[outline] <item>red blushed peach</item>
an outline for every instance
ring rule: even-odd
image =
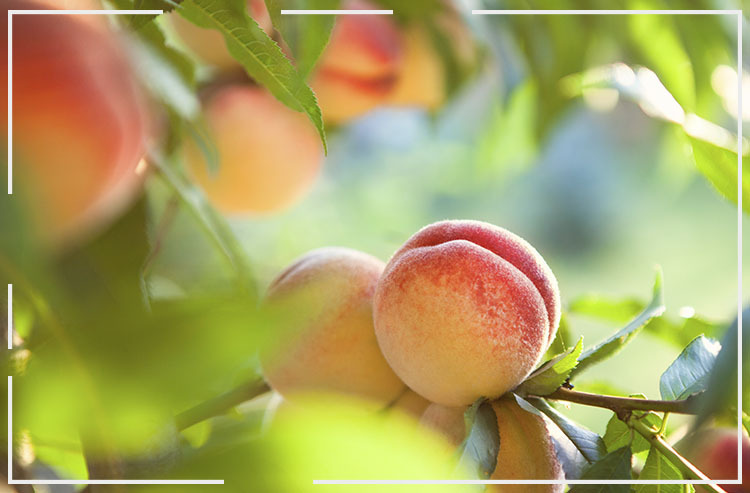
[[[276,212],[294,204],[310,189],[322,166],[322,146],[315,130],[305,116],[286,107],[265,90],[258,87],[237,85],[221,88],[207,103],[205,113],[209,128],[219,155],[218,169],[210,171],[203,154],[194,143],[186,145],[185,159],[192,176],[216,207],[227,214]]]
[[[444,221],[427,226],[412,237],[391,258],[378,285],[374,300],[375,331],[383,353],[396,374],[412,389],[431,401],[451,406],[468,405],[480,397],[495,398],[514,388],[533,370],[555,335],[560,318],[560,302],[556,279],[540,255],[526,241],[502,228],[477,221]]]
[[[686,458],[711,479],[716,480],[736,480],[738,476],[738,433],[736,428],[711,428],[700,431],[697,435],[687,442],[687,451],[678,446],[678,450],[684,453]],[[724,484],[720,485],[728,493],[745,493],[750,492],[749,480],[750,476],[750,438],[742,433],[742,466],[743,484],[739,485]],[[696,487],[698,491],[707,491],[701,487]]]
[[[500,446],[495,470],[490,479],[507,480],[564,480],[564,474],[545,420],[522,409],[512,397],[505,397],[491,403],[497,418]],[[448,407],[433,403],[424,413],[420,422],[422,426],[442,434],[453,447],[460,445],[466,436],[464,417],[465,407]],[[564,485],[489,485],[487,491],[501,493],[558,493],[564,491]]]
[[[388,95],[395,85],[401,63],[401,41],[399,33],[390,16],[372,15],[342,15],[337,19],[328,45],[322,55],[311,81],[311,86],[315,92],[324,117],[327,122],[334,124],[344,123],[369,111],[385,101]],[[345,3],[343,8],[354,10],[373,9],[378,8],[367,1],[354,0]]]
[[[183,18],[176,12],[169,14],[169,18],[180,40],[202,61],[219,69],[226,70],[240,67],[239,63],[232,57],[227,48],[222,33],[214,29],[202,28]],[[264,0],[247,0],[247,9],[249,14],[268,35],[272,35],[273,29],[270,16],[266,8]]]
[[[372,321],[372,296],[384,265],[381,261],[367,254],[346,248],[324,248],[310,252],[299,259],[276,278],[269,288],[265,304],[274,322],[269,347],[260,355],[266,381],[277,391],[286,397],[313,391],[334,391],[367,397],[384,405],[392,402],[403,393],[405,387],[387,364],[377,344]]]
[[[141,180],[135,171],[145,151],[148,123],[142,94],[132,75],[130,66],[118,39],[103,25],[73,16],[26,15],[13,17],[13,151],[15,188],[28,203],[42,240],[55,246],[76,241],[102,227],[126,206],[140,189]],[[16,0],[6,4],[6,9],[28,9],[51,8],[48,4]],[[7,81],[7,64],[3,64],[1,79]],[[6,53],[7,31],[0,35]]]

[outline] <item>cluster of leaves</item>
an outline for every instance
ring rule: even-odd
[[[698,424],[721,413],[732,412],[731,403],[722,398],[720,408],[702,409],[701,403],[715,403],[717,389],[727,389],[727,385],[716,382],[717,378],[728,378],[727,370],[734,370],[736,379],[736,349],[731,347],[722,350],[719,342],[701,335],[693,338],[660,377],[661,401],[645,401],[643,405],[653,402],[653,410],[638,410],[638,406],[632,406],[632,399],[647,399],[642,395],[632,395],[624,402],[620,397],[585,394],[586,400],[576,400],[572,382],[578,374],[619,352],[642,331],[655,324],[670,324],[670,341],[680,340],[679,328],[663,319],[664,307],[661,272],[656,280],[651,301],[624,326],[610,337],[584,351],[583,337],[571,348],[549,359],[513,391],[516,400],[526,411],[545,417],[560,430],[567,440],[560,440],[553,435],[567,479],[650,480],[658,481],[695,479],[685,466],[685,460],[662,440],[667,412],[662,405],[684,404],[684,412],[697,415]],[[494,472],[498,450],[502,446],[493,409],[481,398],[466,413],[468,434],[462,446],[463,453],[474,461],[477,478],[486,479]],[[614,411],[604,435],[600,436],[561,413],[550,403],[560,399],[600,406]],[[572,303],[571,308],[601,317],[618,319],[643,304],[630,300],[615,303],[587,298]],[[573,492],[594,491],[629,492],[632,486],[626,484],[615,484],[604,486],[582,484],[572,487]],[[640,484],[635,492],[694,491],[690,485]],[[646,460],[642,467],[633,470],[633,456]],[[720,361],[735,361],[723,369]],[[666,329],[659,329],[655,334],[664,334]],[[726,336],[736,338],[736,330]],[[566,453],[559,452],[572,448]]]
[[[503,51],[498,54],[498,60],[508,84],[506,107],[488,127],[488,139],[504,138],[498,132],[507,133],[508,122],[515,121],[514,134],[522,133],[519,124],[528,130],[524,136],[532,141],[527,147],[536,148],[535,143],[546,138],[577,101],[576,97],[605,88],[616,92],[615,96],[637,103],[647,115],[677,127],[676,138],[692,151],[684,157],[686,162],[694,161],[697,170],[728,200],[738,203],[738,149],[742,150],[743,161],[748,151],[747,142],[720,125],[736,130],[736,121],[722,109],[710,78],[718,65],[737,66],[734,50],[737,41],[736,22],[724,23],[721,15],[598,15],[557,15],[503,16],[487,16],[483,19],[488,35],[497,38],[496,32],[508,32],[512,35],[502,38]],[[619,9],[624,10],[713,9],[711,1],[669,2],[665,0],[641,0],[566,2],[531,1],[520,4],[511,0],[486,0],[481,3],[488,9]],[[750,176],[746,166],[742,169],[743,209],[750,213]],[[485,153],[483,160],[491,160],[492,156]]]

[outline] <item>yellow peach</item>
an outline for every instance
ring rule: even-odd
[[[293,394],[314,391],[333,391],[367,397],[384,405],[393,401],[403,393],[404,385],[392,371],[383,357],[376,341],[372,321],[372,295],[384,265],[381,261],[367,254],[350,249],[329,247],[312,251],[301,257],[275,279],[269,288],[265,303],[274,321],[271,345],[260,355],[266,381],[277,391],[286,397]]]
[[[218,170],[210,170],[203,154],[194,143],[186,145],[185,160],[192,176],[215,206],[225,213],[265,213],[276,212],[294,204],[309,190],[319,173],[322,163],[322,147],[317,133],[305,116],[286,107],[265,90],[258,87],[235,85],[222,88],[209,99],[205,111],[209,128],[218,152]]]

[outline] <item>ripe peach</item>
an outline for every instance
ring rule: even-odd
[[[401,43],[400,36],[393,22],[388,16],[372,15],[344,15],[337,19],[328,45],[322,55],[311,81],[311,86],[315,92],[324,117],[327,122],[334,124],[344,123],[373,109],[378,105],[384,103],[389,93],[394,88],[401,63]],[[360,10],[377,8],[368,2],[359,0],[346,1],[343,8]]]
[[[564,474],[551,437],[544,419],[524,410],[509,396],[491,403],[497,417],[500,446],[496,468],[490,479],[521,480],[552,480],[564,479]],[[433,403],[425,412],[421,421],[422,425],[444,434],[449,442],[457,446],[464,440],[466,433],[463,415],[466,408],[448,407]],[[525,485],[488,485],[488,491],[503,493],[523,492],[538,493],[558,493],[564,490],[564,485]]]
[[[180,40],[202,61],[219,69],[225,70],[239,67],[240,65],[232,56],[226,47],[223,35],[218,30],[203,28],[198,26],[180,16],[177,12],[169,13],[169,18]],[[249,14],[268,35],[272,35],[273,29],[270,16],[266,8],[264,0],[247,0],[247,9]]]
[[[319,173],[322,163],[322,147],[315,129],[303,115],[286,107],[264,89],[250,86],[235,85],[222,88],[209,99],[205,112],[209,127],[219,154],[218,170],[210,170],[201,151],[192,142],[186,146],[185,159],[193,178],[200,184],[211,201],[222,211],[228,213],[264,213],[278,211],[291,205],[307,192]]]
[[[75,16],[27,16],[14,16],[13,43],[13,156],[16,191],[27,200],[40,235],[50,245],[58,246],[78,240],[100,228],[125,207],[141,188],[136,169],[145,152],[148,125],[143,96],[133,76],[126,56],[118,39],[101,24],[90,22]],[[7,3],[7,9],[29,9],[50,8],[50,4],[39,4],[29,1],[15,0]],[[3,51],[7,52],[7,30],[1,35]],[[1,79],[7,81],[7,64],[3,64]]]
[[[401,394],[405,387],[388,365],[381,353],[375,338],[372,320],[372,296],[384,264],[374,257],[351,249],[331,247],[314,250],[301,257],[275,279],[269,288],[265,304],[274,321],[271,345],[260,355],[266,381],[277,391],[286,397],[290,394],[312,391],[334,391],[367,397],[383,404],[391,402]]]
[[[384,355],[395,372],[409,387],[431,401],[452,406],[468,405],[481,396],[492,398],[500,396],[520,383],[534,368],[554,337],[560,318],[560,298],[555,277],[540,255],[526,241],[502,228],[477,221],[443,221],[425,227],[406,242],[391,258],[378,285],[374,300],[375,332]]]
[[[729,480],[738,478],[738,434],[736,428],[712,428],[700,431],[693,439],[687,441],[687,450],[677,449],[684,453],[685,457],[710,478],[716,480]],[[745,478],[750,478],[750,438],[743,433],[742,438],[742,463],[743,485],[719,485],[729,493],[745,493],[750,492],[749,481]]]

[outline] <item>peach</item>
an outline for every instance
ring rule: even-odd
[[[375,337],[372,320],[372,295],[384,265],[380,260],[361,252],[346,248],[330,247],[311,251],[300,258],[278,276],[271,284],[264,305],[271,315],[274,331],[268,348],[261,353],[261,362],[266,380],[273,388],[285,397],[312,391],[332,391],[365,397],[384,405],[393,401],[403,393],[405,386],[391,370],[380,351]]]
[[[292,205],[310,189],[321,168],[322,162],[322,147],[317,133],[305,116],[286,107],[264,89],[252,86],[234,85],[222,88],[208,100],[205,110],[208,125],[219,155],[218,169],[210,170],[203,154],[194,143],[189,143],[184,151],[185,161],[193,177],[216,207],[226,213],[265,213],[276,212]]]
[[[384,355],[396,374],[412,389],[431,401],[450,406],[468,405],[480,397],[496,398],[518,385],[535,367],[554,337],[560,319],[560,299],[555,277],[540,255],[524,240],[503,228],[477,221],[443,221],[425,227],[409,239],[391,258],[378,284],[374,299],[375,332]]]
[[[710,428],[699,431],[692,439],[686,441],[687,445],[686,450],[678,449],[699,469],[710,478],[714,480],[736,480],[738,476],[738,433],[736,428]],[[750,492],[749,481],[745,478],[750,478],[750,438],[743,432],[742,439],[742,465],[743,485],[719,485],[729,493],[745,493]]]
[[[512,397],[505,397],[491,403],[497,417],[500,446],[496,467],[490,479],[507,480],[564,480],[564,474],[545,420],[522,409]],[[466,433],[463,415],[466,408],[448,407],[433,403],[424,413],[420,424],[444,435],[452,445],[458,446],[464,440]],[[487,491],[502,493],[524,492],[535,493],[558,493],[564,490],[564,485],[525,485],[489,485]]]
[[[401,41],[399,32],[389,16],[373,15],[343,15],[337,19],[328,44],[321,57],[311,80],[311,86],[315,92],[325,120],[333,125],[345,123],[367,112],[384,103],[390,91],[394,88],[401,63]],[[343,8],[354,10],[373,9],[377,7],[365,1],[354,0],[344,3]]]
[[[433,111],[437,109],[444,103],[446,92],[445,69],[441,59],[434,46],[429,34],[424,26],[419,25],[408,27],[402,34],[404,42],[404,52],[402,68],[392,90],[389,94],[387,102],[395,106],[408,106],[419,107]]]
[[[388,98],[388,104],[396,106],[406,106],[422,108],[431,111],[437,111],[443,104],[447,96],[448,83],[446,75],[448,68],[436,45],[436,41],[424,24],[413,24],[404,28],[402,36],[403,40],[403,62],[395,85]],[[435,28],[441,31],[442,35],[450,40],[452,53],[463,71],[477,64],[477,50],[469,30],[459,15],[449,3],[445,2],[444,9],[434,17]]]
[[[118,38],[103,25],[74,16],[48,16],[14,16],[13,46],[13,152],[15,188],[28,204],[41,238],[52,246],[67,245],[97,231],[123,210],[140,190],[141,179],[135,171],[145,152],[148,122],[143,95],[131,72],[131,68]],[[15,0],[6,4],[7,9],[38,9],[52,6],[28,1]],[[7,52],[7,31],[1,35],[3,50]],[[1,79],[7,81],[7,64],[3,64]]]
[[[193,53],[203,62],[222,70],[237,68],[241,66],[232,56],[227,49],[222,33],[214,29],[202,28],[183,18],[177,12],[169,13],[169,18],[179,38],[187,47]],[[273,33],[273,29],[270,16],[266,8],[264,0],[247,0],[247,9],[249,14],[269,36]]]

